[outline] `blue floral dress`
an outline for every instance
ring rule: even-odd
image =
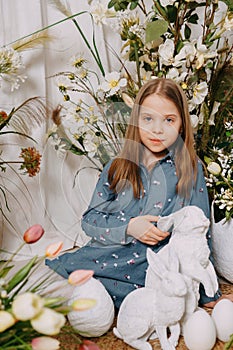
[[[108,176],[108,171],[111,161],[106,165],[99,178],[91,202],[82,219],[82,227],[84,231],[91,239],[87,245],[73,252],[67,252],[52,260],[47,260],[46,264],[66,279],[71,272],[77,269],[89,269],[94,270],[94,276],[102,282],[112,297],[117,309],[126,295],[136,288],[144,286],[147,265],[146,254],[147,245],[126,234],[128,223],[132,217],[149,214],[159,216],[166,216],[187,205],[195,205],[201,208],[209,218],[209,201],[201,163],[198,160],[198,173],[196,185],[193,189],[189,200],[185,201],[176,194],[177,177],[173,155],[170,151],[164,158],[157,162],[153,169],[149,172],[142,163],[140,167],[142,180],[145,194],[138,199],[134,198],[132,189],[130,186],[116,194],[109,189]],[[206,296],[202,287],[200,291],[201,295],[200,303],[205,303],[219,298],[219,291],[213,299]],[[151,248],[157,252],[170,241],[168,237]],[[210,234],[208,240],[210,244]]]

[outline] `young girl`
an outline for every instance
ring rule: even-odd
[[[101,281],[113,299],[115,306],[119,307],[124,297],[131,291],[144,285],[147,266],[146,251],[149,245],[156,253],[169,242],[170,232],[162,232],[155,226],[159,216],[166,216],[186,205],[194,205],[200,207],[209,218],[209,204],[207,191],[201,163],[198,159],[194,147],[194,141],[186,97],[182,90],[173,80],[159,78],[147,82],[140,90],[136,98],[129,123],[123,148],[119,156],[108,163],[101,173],[90,204],[82,219],[82,228],[91,239],[87,245],[72,253],[65,253],[57,259],[46,262],[49,266],[61,275],[67,278],[71,272],[77,269],[89,269],[94,270],[96,278]],[[222,295],[218,291],[213,299],[206,296],[202,288],[200,304],[210,303],[218,299]]]

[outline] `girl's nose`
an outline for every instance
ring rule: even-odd
[[[163,133],[163,129],[162,122],[160,120],[155,120],[154,123],[153,121],[152,132],[156,134]]]

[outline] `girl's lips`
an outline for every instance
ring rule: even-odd
[[[156,139],[150,139],[151,142],[156,143],[162,143],[163,141],[164,140]]]

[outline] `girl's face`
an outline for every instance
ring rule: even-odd
[[[159,156],[173,144],[176,140],[178,136],[182,126],[182,121],[181,116],[176,106],[173,102],[166,98],[160,96],[155,93],[145,98],[140,108],[139,125],[139,132],[142,144],[150,151],[156,156],[156,154]]]

